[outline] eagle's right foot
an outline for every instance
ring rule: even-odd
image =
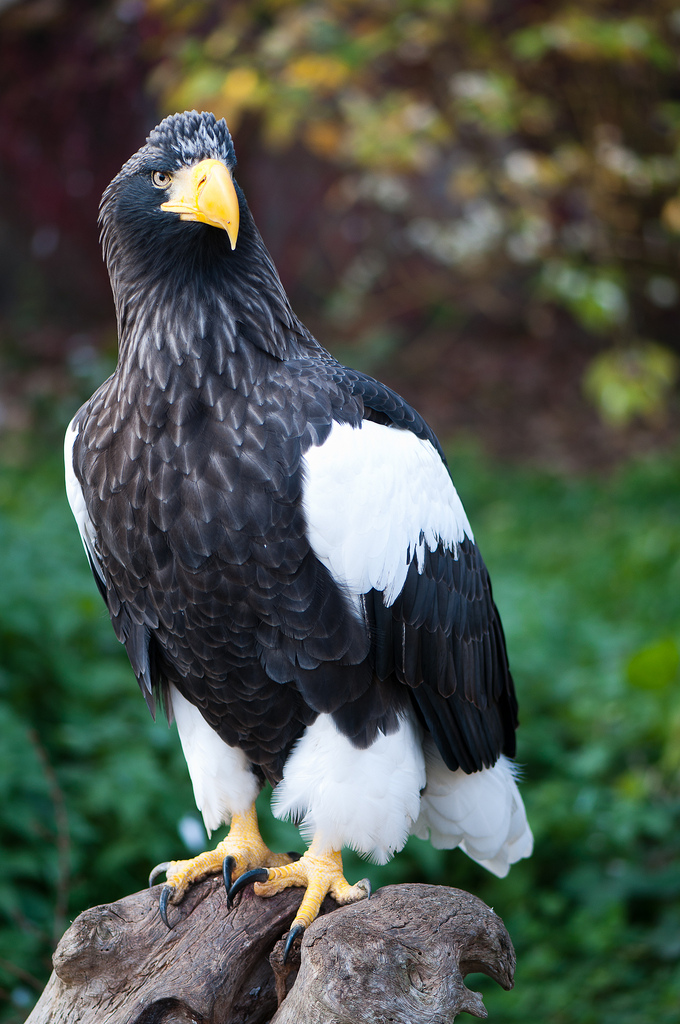
[[[328,849],[320,837],[314,839],[306,853],[296,862],[273,868],[262,867],[251,870],[238,878],[232,885],[228,895],[229,902],[251,882],[255,883],[254,892],[259,896],[270,897],[286,888],[299,886],[305,889],[302,901],[292,923],[284,952],[284,964],[296,938],[301,935],[318,915],[325,896],[329,893],[340,906],[371,897],[371,887],[369,879],[364,879],[351,886],[344,877],[341,852]]]
[[[295,859],[295,855],[272,853],[261,838],[258,826],[255,804],[243,815],[234,814],[228,835],[211,851],[207,851],[191,859],[167,862],[157,865],[150,874],[149,883],[151,887],[159,874],[166,872],[167,880],[162,890],[159,903],[161,917],[167,927],[171,927],[168,921],[168,905],[180,903],[189,886],[209,875],[223,873],[227,887],[231,884],[231,880],[254,868],[283,866]]]

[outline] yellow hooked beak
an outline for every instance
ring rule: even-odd
[[[165,211],[178,213],[182,220],[202,222],[225,230],[230,240],[232,250],[235,249],[239,226],[239,208],[238,199],[230,173],[223,163],[214,159],[206,159],[193,166],[182,168],[173,174],[172,181],[168,189],[168,200],[159,207]]]

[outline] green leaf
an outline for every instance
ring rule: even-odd
[[[637,416],[651,421],[658,420],[664,415],[671,390],[677,378],[679,365],[678,356],[662,346],[649,342],[622,349],[616,349],[604,352],[593,360],[584,378],[584,391],[598,408],[604,420],[615,427],[624,427]]]
[[[637,651],[629,660],[626,669],[626,675],[629,685],[640,690],[660,690],[665,688],[675,681],[680,667],[680,654],[677,643],[671,638],[660,640]]]

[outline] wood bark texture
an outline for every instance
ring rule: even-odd
[[[171,931],[162,923],[158,910],[159,886],[83,912],[66,932],[53,955],[54,973],[26,1024],[281,1024],[375,1024],[389,1020],[395,1024],[445,1024],[462,1011],[486,1018],[481,996],[465,987],[464,978],[470,972],[484,972],[506,989],[512,988],[516,956],[502,920],[478,898],[454,888],[417,884],[389,886],[378,891],[370,900],[338,908],[330,898],[284,966],[282,941],[300,901],[300,890],[288,890],[266,900],[247,889],[229,912],[221,880],[210,878],[192,888],[180,906],[170,908]]]

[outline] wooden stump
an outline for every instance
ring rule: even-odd
[[[452,888],[424,885],[387,886],[367,901],[336,909],[332,900],[325,901],[321,915],[304,934],[300,950],[293,949],[287,965],[282,964],[283,937],[301,900],[299,890],[288,890],[265,900],[246,890],[229,912],[221,880],[211,878],[193,887],[180,906],[170,908],[172,931],[165,928],[158,911],[159,886],[82,913],[64,935],[53,957],[54,971],[27,1024],[256,1024],[382,1024],[387,1020],[412,1024],[445,1024],[463,1010],[481,1018],[487,1015],[480,995],[465,988],[464,977],[471,972],[484,972],[506,989],[512,988],[515,965],[514,949],[501,919],[475,896]]]

